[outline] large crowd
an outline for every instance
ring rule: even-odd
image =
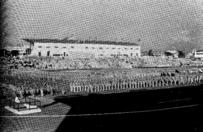
[[[188,59],[182,58],[175,59],[170,57],[161,57],[143,56],[140,58],[120,57],[108,58],[77,58],[73,59],[69,58],[53,58],[25,57],[21,58],[17,57],[0,57],[1,66],[7,69],[19,69],[13,71],[12,74],[5,74],[0,80],[7,84],[11,84],[12,85],[2,87],[8,87],[14,91],[20,91],[30,93],[30,90],[39,92],[40,89],[46,89],[49,91],[51,87],[57,89],[58,87],[62,88],[66,88],[70,83],[85,82],[89,81],[95,83],[98,81],[103,82],[115,81],[124,80],[131,80],[135,78],[151,78],[162,75],[162,71],[158,68],[148,68],[144,69],[135,67],[168,67],[174,66],[177,68],[171,68],[172,69],[178,69],[178,67],[189,66],[203,66],[202,61]],[[37,70],[35,69],[48,69],[52,70],[67,69],[88,69],[90,70],[85,70],[66,72],[68,70],[57,72],[53,72]],[[165,68],[169,70],[163,70],[164,68],[161,68],[166,75],[166,71],[170,72],[169,68]],[[203,70],[198,68],[197,71],[202,73]],[[113,70],[110,68],[117,68],[117,70]],[[104,70],[93,70],[95,69],[106,69]],[[133,70],[127,68],[134,68]],[[192,73],[195,71],[188,71]],[[176,73],[174,70],[171,72]],[[120,66],[123,69],[119,69]],[[182,70],[181,73],[185,73]],[[27,72],[32,71],[29,73]]]
[[[1,66],[8,69],[22,69],[26,68],[33,69],[49,69],[53,70],[66,69],[84,69],[101,68],[120,67],[124,67],[129,68],[138,67],[142,65],[142,61],[140,59],[136,58],[126,58],[128,57],[122,58],[55,58],[45,57],[41,58],[37,57],[25,57],[21,58],[17,57],[1,57]]]
[[[6,74],[8,75],[1,76],[0,81],[1,79],[2,83],[0,83],[0,87],[4,87],[6,89],[1,89],[0,91],[1,93],[1,90],[9,90],[13,92],[15,97],[15,93],[16,94],[20,96],[27,95],[39,95],[41,94],[41,90],[46,91],[44,92],[50,94],[61,92],[63,89],[68,92],[71,89],[69,89],[72,84],[79,85],[92,85],[92,86],[96,84],[110,84],[126,82],[133,80],[147,80],[158,77],[164,77],[169,76],[167,77],[183,74],[195,74],[195,75],[203,73],[203,68],[189,68],[191,69],[185,68],[149,68],[145,69],[142,68],[138,69],[126,69],[104,70],[87,70],[74,72],[60,71],[54,72],[56,71],[38,71],[40,70],[35,71],[29,70],[31,71],[16,70],[11,74]]]
[[[41,57],[30,57],[26,56],[22,58],[14,56],[14,57],[9,56],[11,57],[1,57],[0,60],[1,64],[1,68],[6,69],[42,69],[52,70],[71,69],[73,70],[78,69],[93,69],[110,68],[114,67],[119,68],[127,68],[148,67],[174,67],[195,66],[203,66],[203,62],[198,60],[194,60],[183,58],[177,58],[162,56],[142,56],[141,58],[121,57],[113,57],[109,58],[105,57],[101,58],[61,58]]]

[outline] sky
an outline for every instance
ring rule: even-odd
[[[7,17],[8,26],[6,29],[9,33],[8,39],[11,45],[17,46],[29,44],[21,38],[34,38],[39,39],[43,38],[54,39],[62,39],[73,34],[75,39],[88,39],[107,40],[116,41],[133,42],[139,44],[144,51],[152,49],[153,50],[166,50],[171,49],[184,50],[188,51],[194,48],[201,48],[203,45],[203,0],[9,0],[6,4],[8,9],[8,19]],[[139,38],[141,42],[138,42]]]

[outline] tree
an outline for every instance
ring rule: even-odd
[[[178,51],[178,57],[181,58],[185,58],[185,53],[182,51]]]
[[[153,56],[153,54],[152,50],[149,50],[148,54],[149,56]]]
[[[171,53],[166,51],[164,54],[167,56],[173,56],[173,54],[171,54]]]

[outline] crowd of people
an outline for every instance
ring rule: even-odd
[[[2,76],[1,77],[0,79],[2,82],[0,87],[5,87],[7,91],[8,90],[12,90],[13,91],[19,95],[23,96],[24,95],[39,95],[43,93],[52,94],[60,92],[63,90],[67,91],[65,92],[70,92],[70,86],[73,84],[77,85],[81,85],[86,84],[84,85],[107,84],[111,84],[123,82],[126,82],[134,80],[150,80],[153,78],[159,77],[174,76],[184,74],[195,74],[195,75],[203,73],[203,69],[199,68],[190,68],[190,70],[187,68],[172,68],[168,69],[168,68],[163,69],[157,68],[148,68],[146,69],[136,69],[132,70],[128,69],[124,69],[120,70],[121,69],[109,70],[87,70],[74,72],[54,71],[53,72],[47,71],[43,71],[39,72],[30,70],[31,71],[19,71],[21,72],[16,71],[11,74]],[[43,92],[40,91],[42,90]]]
[[[74,70],[79,69],[91,69],[110,68],[114,67],[121,68],[127,68],[148,67],[170,67],[191,66],[203,66],[203,62],[201,61],[182,58],[177,58],[175,59],[171,57],[167,57],[159,56],[161,57],[153,56],[142,56],[141,58],[121,57],[116,57],[88,58],[70,58],[38,57],[26,57],[26,56],[22,58],[14,56],[9,56],[11,57],[2,57],[0,58],[1,66],[4,69],[42,69],[53,70],[70,69]]]
[[[137,58],[126,58],[128,57],[122,58],[77,58],[60,58],[40,57],[25,57],[21,58],[17,57],[1,57],[1,66],[8,69],[21,69],[26,68],[33,69],[48,69],[52,70],[67,69],[84,69],[101,68],[120,67],[127,68],[140,67],[142,64],[142,60]]]
[[[93,84],[113,83],[122,81],[126,81],[136,79],[134,78],[141,79],[151,77],[153,77],[160,76],[160,72],[158,70],[148,69],[143,69],[127,70],[123,69],[123,70],[116,69],[114,70],[88,70],[73,72],[69,72],[59,71],[55,72],[45,71],[40,71],[42,72],[30,70],[30,71],[17,70],[12,72],[12,74],[7,74],[3,76],[2,75],[0,81],[1,79],[3,86],[1,87],[5,87],[5,88],[13,91],[18,94],[25,95],[31,95],[33,94],[38,95],[42,92],[39,90],[43,90],[45,93],[49,93],[53,92],[55,93],[64,89],[68,92],[70,84],[90,84],[95,85]]]
[[[14,57],[7,57],[1,58],[1,64],[10,69],[20,69],[18,70],[14,70],[11,75],[6,75],[2,78],[0,80],[7,84],[12,84],[4,87],[8,87],[14,91],[20,91],[24,94],[40,93],[40,89],[44,89],[49,92],[53,87],[56,92],[58,88],[67,88],[71,83],[84,82],[91,82],[96,83],[97,81],[102,82],[107,82],[123,80],[131,80],[135,78],[141,79],[144,78],[152,78],[163,75],[168,75],[167,72],[178,73],[184,73],[184,71],[179,71],[175,72],[175,70],[182,65],[195,64],[203,64],[199,61],[195,61],[182,59],[178,59],[158,57],[152,57],[147,56],[140,58],[119,57],[109,58],[91,58],[85,59],[77,58],[79,59],[61,58],[49,58],[27,57],[22,58]],[[89,69],[89,70],[78,70],[71,72],[66,71],[68,70],[63,71],[51,72],[47,71],[35,70],[36,69]],[[160,64],[171,66],[177,66],[177,68],[168,68],[167,67],[165,71],[164,68],[135,68],[136,67],[160,67]],[[130,69],[110,69],[107,67],[120,67],[133,68],[135,69]],[[105,70],[91,70],[91,68],[99,69],[103,69],[108,68]],[[199,68],[195,70],[202,73],[203,70]],[[186,71],[186,73],[193,73],[194,70],[190,71]],[[28,68],[30,70],[20,70],[24,68]],[[164,71],[164,74],[161,72]],[[172,71],[168,70],[172,69]]]

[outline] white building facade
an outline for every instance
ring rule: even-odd
[[[69,40],[64,41],[58,40],[48,40],[44,41],[40,40],[27,40],[29,39],[25,40],[31,42],[31,56],[51,56],[79,58],[98,57],[108,57],[117,55],[133,57],[140,57],[141,55],[141,50],[139,45],[132,43],[124,43],[120,42],[118,43],[114,42],[110,42],[106,43],[101,41],[95,42],[97,41],[91,41],[85,42],[87,41],[79,42],[74,40],[69,41]]]
[[[197,58],[198,58],[202,59],[203,57],[203,50],[195,50],[194,53],[194,57]]]

